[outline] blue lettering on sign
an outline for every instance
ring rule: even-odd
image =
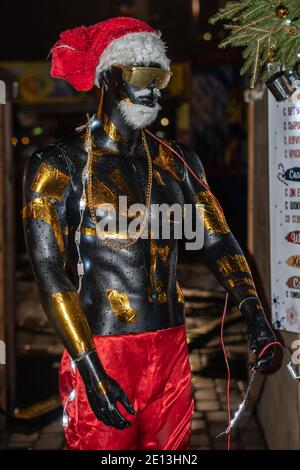
[[[277,175],[278,179],[286,185],[288,185],[286,181],[300,182],[300,167],[296,167],[290,168],[286,170],[285,169],[282,163],[281,162],[278,166],[279,171]]]
[[[285,172],[285,178],[286,180],[295,181],[300,181],[300,168],[295,167],[290,169]]]

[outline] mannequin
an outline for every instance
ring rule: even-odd
[[[87,28],[82,27],[64,32],[52,50],[52,76],[66,79],[78,90],[90,89],[95,83],[100,89],[99,109],[87,125],[69,137],[34,153],[30,159],[24,182],[24,227],[27,246],[44,309],[65,347],[60,370],[60,390],[64,411],[64,422],[67,444],[70,449],[189,449],[193,404],[186,338],[183,294],[176,279],[177,241],[171,234],[169,239],[151,238],[151,229],[144,224],[146,237],[130,235],[119,229],[109,233],[98,227],[106,216],[109,220],[121,214],[128,223],[135,217],[119,207],[119,196],[127,196],[128,207],[135,203],[147,204],[192,205],[196,219],[198,203],[204,205],[204,213],[200,217],[204,233],[203,257],[214,275],[238,305],[247,325],[250,350],[258,355],[265,345],[274,340],[274,335],[265,317],[248,264],[221,211],[208,188],[204,170],[199,158],[193,151],[178,143],[170,142],[204,183],[204,187],[194,180],[183,163],[167,149],[144,132],[144,128],[155,120],[160,109],[159,100],[161,92],[171,77],[169,63],[161,37],[148,25],[132,18],[115,18]],[[272,361],[274,351],[271,347],[263,358],[254,362],[251,367],[261,370]],[[149,212],[144,211],[141,221],[149,223]]]

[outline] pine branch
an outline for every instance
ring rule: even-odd
[[[246,19],[250,19],[257,18],[262,15],[265,15],[271,11],[273,12],[273,9],[270,3],[264,2],[259,2],[263,4],[261,4],[257,6],[257,7],[253,9],[248,11],[248,13],[245,13],[241,15],[241,18],[244,22]]]
[[[254,88],[255,86],[257,76],[260,66],[261,66],[260,53],[261,42],[262,38],[258,40],[256,46],[256,51],[255,55],[253,68],[251,73],[251,77],[250,88]]]
[[[298,54],[300,51],[300,0],[231,0],[210,19],[210,23],[214,24],[218,21],[225,20],[224,29],[229,32],[228,36],[221,41],[218,47],[223,48],[230,46],[233,47],[244,47],[243,55],[244,63],[240,73],[243,74],[251,68],[251,87],[254,87],[257,78],[262,68],[267,61],[273,60],[274,67],[269,67],[262,71],[262,76],[267,76],[270,70],[275,70],[279,66],[287,68],[293,68],[298,59]],[[285,6],[287,10],[281,16],[276,7]],[[274,51],[273,56],[269,54]]]
[[[227,24],[224,25],[224,28],[227,29],[231,29],[233,34],[236,32],[234,31],[244,30],[248,28],[250,29],[254,28],[254,26],[258,27],[261,23],[265,23],[268,28],[270,25],[268,21],[270,19],[274,16],[272,15],[268,15],[261,18],[255,20],[250,23],[243,24],[242,26]]]
[[[246,46],[249,44],[249,41],[253,41],[253,34],[248,32],[247,33],[243,32],[238,36],[225,38],[219,45],[220,46],[218,47],[223,49],[229,46],[237,47]]]
[[[252,48],[251,51],[249,54],[249,56],[245,61],[240,71],[241,76],[242,75],[245,75],[248,70],[250,70],[253,65],[253,63],[255,60],[255,54],[256,50],[254,47],[254,51]]]
[[[297,36],[299,37],[295,37],[295,36],[288,41],[286,43],[284,54],[282,54],[282,61],[283,65],[287,68],[292,68],[295,64],[295,59],[300,50],[300,35]]]
[[[296,9],[293,11],[294,16],[298,18],[300,17],[300,5],[298,5],[294,8]]]
[[[251,3],[251,0],[242,0],[244,1],[234,0],[236,1],[231,1],[229,2],[214,15],[214,16],[209,19],[209,23],[213,25],[217,22],[223,20],[230,20],[243,10],[247,8]]]

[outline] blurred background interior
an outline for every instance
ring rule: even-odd
[[[62,31],[82,24],[89,25],[114,16],[134,16],[148,22],[163,33],[173,65],[174,76],[163,96],[161,114],[151,130],[161,137],[178,140],[192,147],[202,159],[211,188],[221,202],[228,221],[243,249],[247,252],[247,153],[248,111],[243,95],[246,86],[239,73],[241,55],[239,50],[219,50],[217,45],[225,34],[221,26],[210,26],[208,20],[225,1],[217,0],[90,0],[84,4],[75,0],[30,1],[24,2],[2,2],[0,8],[2,23],[0,31],[0,78],[8,83],[6,107],[1,106],[0,125],[2,151],[0,191],[5,203],[0,208],[3,227],[0,244],[5,243],[7,253],[2,260],[0,275],[3,281],[1,300],[4,313],[0,329],[7,340],[7,367],[1,366],[1,448],[64,449],[60,406],[57,395],[57,375],[62,346],[56,338],[40,306],[24,243],[21,213],[22,207],[22,177],[28,158],[34,151],[71,133],[86,120],[86,115],[96,112],[98,98],[95,91],[79,94],[64,81],[51,79],[48,52]],[[214,437],[227,428],[226,399],[226,372],[219,339],[221,315],[224,303],[224,292],[203,264],[198,252],[186,252],[181,248],[179,259],[179,277],[185,293],[188,334],[196,408],[193,424],[192,448],[197,449],[226,449],[226,439]],[[247,343],[244,325],[237,310],[230,305],[226,322],[226,343],[232,369],[232,408],[236,408],[241,400],[247,378]],[[267,448],[254,401],[236,427],[233,436],[233,448],[243,449]]]

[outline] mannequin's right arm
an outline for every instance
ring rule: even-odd
[[[39,291],[41,303],[48,318],[65,347],[76,364],[85,384],[90,404],[96,416],[107,425],[119,428],[123,428],[131,424],[120,414],[116,405],[116,401],[120,401],[130,413],[134,411],[127,397],[115,381],[106,374],[101,364],[95,349],[93,338],[75,287],[69,278],[65,269],[66,248],[63,233],[67,232],[66,202],[70,194],[71,183],[65,161],[58,147],[52,145],[39,152],[34,153],[29,160],[24,179],[24,206],[23,210],[24,232],[27,249]]]

